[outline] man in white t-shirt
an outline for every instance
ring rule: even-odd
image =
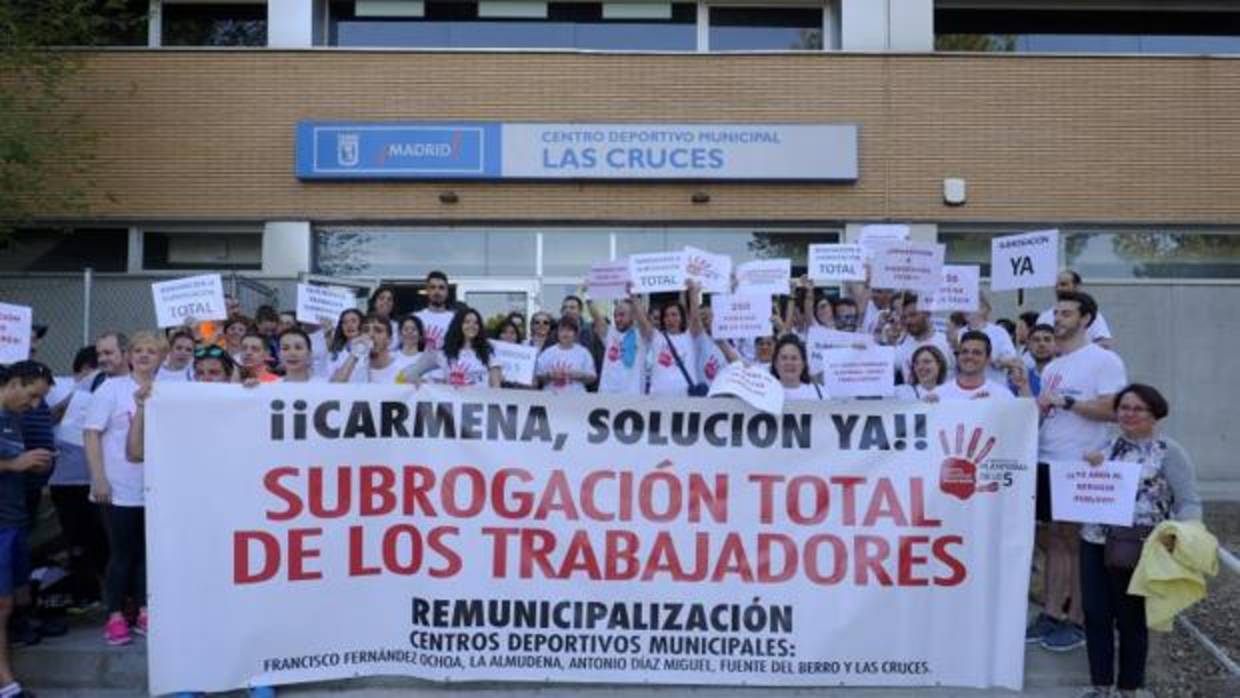
[[[637,325],[643,320],[648,323],[648,315],[637,300],[631,297],[614,302],[613,322],[609,323],[599,308],[587,298],[586,304],[592,318],[592,330],[603,346],[602,368],[598,385],[598,393],[639,395],[643,393],[645,359],[648,345]]]
[[[568,315],[561,318],[557,326],[557,340],[556,344],[545,347],[536,360],[536,376],[544,390],[555,393],[582,394],[587,393],[587,387],[597,379],[592,354],[577,341],[581,326],[576,315]]]
[[[1039,437],[1039,462],[1060,461],[1081,462],[1087,452],[1099,449],[1107,440],[1109,423],[1114,421],[1113,398],[1127,383],[1125,367],[1119,356],[1088,339],[1088,328],[1098,313],[1096,302],[1087,294],[1068,290],[1058,294],[1054,325],[1059,354],[1042,372],[1038,405],[1042,415]],[[1080,599],[1078,525],[1052,521],[1044,533],[1047,551],[1046,614],[1027,631],[1027,639],[1033,642],[1041,629],[1040,645],[1052,651],[1067,651],[1084,644],[1084,634],[1080,628],[1083,618]],[[1049,501],[1039,504],[1039,518],[1049,519]]]
[[[447,330],[455,314],[448,304],[450,288],[448,278],[441,270],[430,271],[426,278],[427,307],[415,313],[423,325],[426,352],[442,349]]]
[[[992,346],[990,339],[986,333],[976,330],[968,330],[961,336],[957,358],[957,372],[955,378],[947,381],[933,391],[939,400],[949,401],[956,400],[987,399],[1011,399],[1013,395],[1005,382],[1000,382],[989,379],[987,369],[991,362]]]
[[[1009,369],[1022,363],[1011,337],[1005,329],[989,320],[992,309],[989,299],[985,294],[980,294],[978,310],[967,315],[967,329],[984,333],[990,341],[991,353],[986,369],[986,378],[995,383],[1006,384]]]
[[[912,383],[912,356],[919,347],[929,345],[937,347],[942,353],[948,364],[948,376],[950,380],[955,368],[954,353],[944,333],[936,331],[930,320],[930,313],[920,308],[918,293],[911,291],[906,291],[901,294],[901,319],[906,335],[895,348],[895,356],[896,366],[902,373],[905,383]]]
[[[1098,344],[1107,349],[1113,349],[1114,341],[1106,319],[1099,310],[1093,321],[1088,327],[1087,334],[1089,340]],[[1079,274],[1071,270],[1062,270],[1057,277],[1056,292],[1081,292],[1082,280]],[[1039,314],[1037,324],[1055,325],[1056,307],[1053,306]]]

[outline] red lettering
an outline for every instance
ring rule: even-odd
[[[557,469],[551,472],[547,485],[544,489],[534,516],[538,519],[546,519],[549,513],[553,511],[561,511],[567,520],[577,520],[579,517],[566,476],[563,471]]]
[[[388,466],[378,465],[365,465],[360,467],[359,478],[360,495],[359,497],[360,515],[365,516],[387,515],[396,509],[396,499],[394,491],[396,475]]]
[[[365,540],[365,530],[363,526],[352,526],[349,530],[349,576],[368,576],[381,574],[382,570],[379,566],[367,567],[364,562],[365,554],[364,548]]]
[[[385,531],[383,538],[383,558],[385,567],[389,570],[399,574],[412,575],[417,573],[421,566],[423,555],[423,546],[420,533],[416,527],[408,524],[398,524]],[[402,539],[408,539],[408,553],[402,559],[401,552]]]
[[[607,530],[605,539],[606,553],[605,567],[607,580],[627,581],[636,578],[639,568],[636,552],[640,544],[638,536],[630,531],[614,530]]]
[[[590,542],[588,532],[584,530],[577,530],[572,537],[557,576],[561,579],[567,579],[576,571],[584,571],[591,580],[597,580],[602,579],[598,561]]]
[[[513,468],[504,468],[497,471],[491,485],[491,491],[492,507],[501,518],[516,519],[524,518],[528,516],[533,507],[533,496],[528,492],[511,492],[511,498],[516,504],[515,508],[509,506],[507,496],[507,483],[511,478],[528,484],[533,478],[527,470]]]
[[[873,527],[880,517],[889,518],[894,525],[904,527],[908,525],[893,484],[889,478],[880,478],[877,482],[862,524],[865,527]]]
[[[757,580],[762,583],[769,583],[782,582],[791,578],[797,569],[798,557],[798,551],[795,542],[787,535],[775,533],[763,533],[758,535],[758,565]],[[777,571],[772,571],[773,557],[773,548],[779,548],[782,552],[783,567]]]
[[[925,564],[928,560],[927,556],[915,554],[914,546],[929,544],[929,536],[900,536],[898,544],[898,585],[903,586],[929,586],[929,580],[922,577],[913,577],[913,570],[914,566]]]
[[[493,553],[492,562],[492,577],[499,579],[506,578],[508,541],[509,537],[519,534],[519,529],[511,528],[482,527],[482,533],[493,538],[492,548]]]
[[[789,482],[785,495],[785,505],[788,518],[794,523],[805,525],[811,525],[820,523],[825,520],[828,514],[829,493],[827,484],[822,478],[811,476],[799,476],[794,478]],[[813,507],[810,513],[802,515],[800,505],[802,488],[807,485],[812,489]]]
[[[434,471],[423,465],[406,465],[403,469],[403,483],[404,487],[403,498],[403,513],[407,516],[414,516],[417,508],[421,508],[422,513],[429,517],[433,517],[437,515],[435,510],[426,494],[434,487],[436,479]]]
[[[612,480],[616,475],[610,471],[593,471],[583,479],[581,487],[581,509],[588,518],[598,521],[611,521],[615,518],[614,514],[602,512],[595,504],[595,490],[600,480]]]
[[[526,579],[532,577],[534,565],[537,565],[543,576],[547,578],[554,578],[555,573],[549,560],[549,555],[555,547],[556,540],[554,534],[550,531],[542,529],[520,529],[520,577]]]
[[[734,573],[738,575],[741,581],[748,582],[753,582],[753,573],[745,551],[744,545],[738,533],[730,533],[725,537],[723,546],[712,574],[712,581],[722,581],[727,574]]]
[[[815,583],[825,585],[833,585],[842,581],[847,571],[848,553],[846,545],[839,537],[831,534],[819,534],[810,537],[806,542],[804,549],[805,569],[806,576]],[[824,576],[819,565],[819,547],[825,543],[833,549],[831,557],[833,566],[830,574]]]
[[[893,582],[890,576],[882,565],[890,555],[890,546],[887,540],[883,537],[871,535],[858,535],[854,540],[854,546],[855,568],[854,573],[855,583],[859,586],[863,586],[869,583],[871,572],[881,586],[892,586]]]
[[[267,510],[266,519],[273,521],[283,521],[292,519],[300,515],[303,509],[303,505],[297,494],[283,486],[280,481],[284,476],[297,476],[297,469],[290,466],[284,466],[275,468],[267,472],[263,479],[264,487],[272,494],[286,503],[286,508],[282,511]]]
[[[236,531],[233,536],[234,570],[233,584],[248,584],[271,580],[276,574],[280,565],[280,545],[278,539],[272,534],[262,531]],[[256,572],[251,572],[251,543],[257,543],[261,549],[261,566]]]
[[[781,482],[785,479],[779,475],[753,474],[748,476],[748,482],[757,482],[759,486],[759,523],[768,524],[773,523],[774,506],[773,502],[774,496],[773,492],[775,483]]]
[[[443,490],[442,503],[445,513],[451,516],[465,518],[472,518],[480,513],[485,504],[486,496],[486,490],[485,479],[480,471],[472,467],[460,466],[449,469],[445,474],[442,486]],[[466,478],[468,482],[465,490],[469,496],[468,503],[463,507],[458,507],[457,484],[461,478]]]
[[[306,570],[305,563],[321,556],[321,551],[316,548],[307,548],[307,539],[320,536],[322,532],[322,528],[308,528],[289,530],[289,550],[288,557],[290,581],[300,581],[322,579],[322,571]]]
[[[345,516],[349,512],[351,505],[351,488],[352,472],[351,468],[342,466],[336,469],[336,504],[334,508],[328,509],[324,502],[324,467],[313,467],[309,469],[309,481],[308,496],[310,513],[316,518],[333,518]]]
[[[913,527],[941,527],[943,522],[939,519],[927,518],[925,510],[924,483],[923,478],[914,477],[910,479],[911,501],[911,522]]]
[[[949,577],[935,576],[934,581],[937,586],[956,586],[963,582],[967,576],[967,569],[948,549],[948,545],[963,545],[963,537],[953,535],[939,538],[934,541],[932,548],[932,553],[936,559],[949,567],[952,573]]]
[[[459,534],[459,529],[454,526],[443,526],[433,529],[428,537],[428,547],[443,558],[445,565],[441,567],[431,567],[428,571],[432,578],[445,578],[454,576],[460,572],[463,566],[463,562],[459,554],[442,539],[449,535],[455,536]]]
[[[831,477],[832,484],[840,485],[842,489],[843,507],[842,524],[848,526],[856,525],[856,486],[867,482],[864,477],[849,476]]]

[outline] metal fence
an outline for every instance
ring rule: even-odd
[[[119,274],[94,274],[88,270],[82,273],[12,274],[0,275],[0,301],[33,307],[34,323],[49,325],[49,331],[38,349],[37,358],[50,366],[58,374],[68,373],[76,350],[92,341],[101,331],[114,330],[128,333],[153,326],[154,312],[151,284],[173,278],[165,275]],[[295,279],[258,279],[234,274],[223,275],[224,289],[240,301],[243,312],[251,316],[259,305],[270,304],[279,309],[281,301],[291,303],[295,297]]]

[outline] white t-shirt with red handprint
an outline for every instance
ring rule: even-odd
[[[543,389],[554,393],[583,394],[587,392],[585,384],[577,380],[568,380],[556,374],[568,373],[595,375],[593,359],[589,351],[577,343],[567,350],[557,344],[547,348],[538,356],[536,364],[536,374],[544,380]]]
[[[698,380],[712,385],[716,378],[728,364],[726,356],[710,335],[703,333],[696,338],[698,360],[696,368]]]
[[[697,365],[697,353],[694,338],[689,332],[674,334],[655,332],[650,345],[652,359],[649,394],[657,395],[687,396],[690,385],[678,365],[668,344],[669,337],[692,381]]]
[[[437,311],[430,308],[425,308],[414,314],[422,322],[425,342],[425,351],[441,350],[447,330],[455,314],[453,311],[445,309]]]
[[[642,392],[646,359],[647,345],[637,328],[633,327],[622,333],[609,325],[604,342],[605,346],[598,392],[609,394],[623,394],[638,395]]]
[[[458,356],[454,359],[450,359],[441,351],[437,352],[436,358],[441,376],[438,382],[457,387],[489,387],[489,370],[491,366],[498,366],[493,355],[489,364],[483,363],[472,348],[462,348]]]

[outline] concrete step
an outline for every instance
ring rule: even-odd
[[[42,698],[136,698],[146,695],[147,666],[145,641],[139,638],[126,647],[108,647],[102,640],[102,615],[72,620],[71,632],[63,638],[48,639],[36,646],[13,650],[12,657],[17,677]],[[560,684],[481,682],[443,684],[404,677],[372,677],[368,678],[285,686],[278,693],[291,698],[393,698],[400,695],[421,698],[494,698],[514,696],[525,698],[638,698],[680,696],[703,698],[757,698],[771,694],[772,689],[765,687],[678,686],[591,684]],[[1057,655],[1033,646],[1027,646],[1025,692],[1019,693],[1003,690],[973,690],[953,688],[778,688],[780,696],[803,698],[982,698],[1021,695],[1043,698],[1075,698],[1088,683],[1084,649]],[[230,692],[222,695],[232,698],[244,698],[246,692]]]

